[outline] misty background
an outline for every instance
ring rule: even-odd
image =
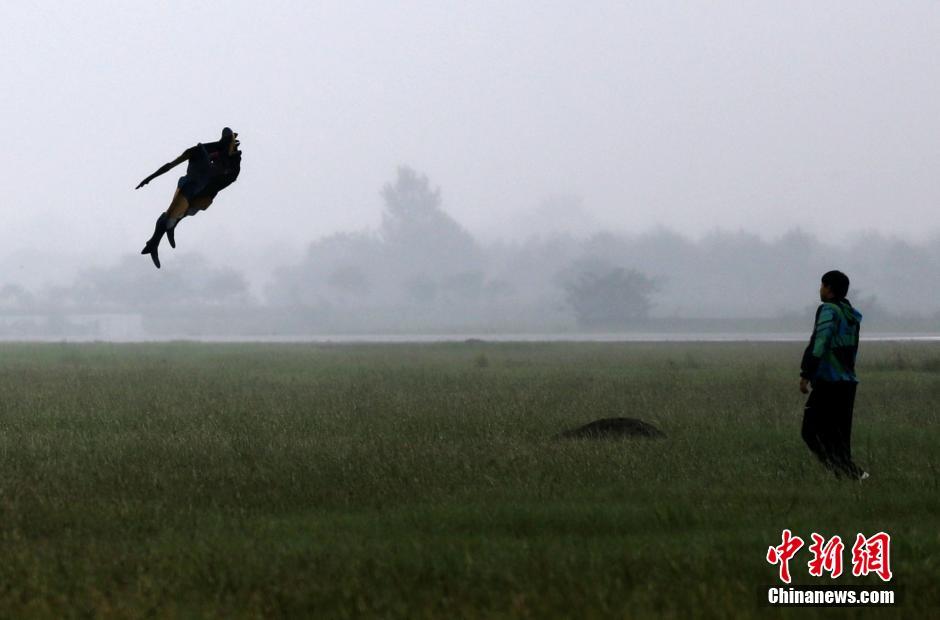
[[[207,8],[179,2],[134,6],[117,2],[6,4],[0,7],[1,159],[4,222],[0,234],[0,338],[277,337],[350,333],[788,332],[805,330],[816,305],[819,275],[836,267],[852,278],[850,297],[865,315],[867,330],[936,332],[940,326],[940,209],[939,3],[929,2],[744,3],[538,2],[233,2]],[[194,143],[215,140],[224,124],[241,133],[244,172],[205,213],[180,223],[177,250],[162,246],[162,271],[137,254],[172,195],[181,168],[134,192],[138,181]]]

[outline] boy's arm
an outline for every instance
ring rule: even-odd
[[[835,311],[827,304],[822,304],[817,310],[813,334],[803,356],[801,367],[801,377],[808,380],[812,380],[816,373],[822,356],[829,350],[836,322]]]

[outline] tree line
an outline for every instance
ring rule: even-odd
[[[758,319],[765,326],[798,324],[815,307],[819,276],[833,267],[847,272],[854,282],[849,296],[868,318],[928,328],[940,319],[940,302],[932,292],[940,278],[940,237],[918,244],[872,232],[845,239],[819,239],[797,228],[769,241],[746,231],[717,231],[695,240],[664,229],[632,234],[601,231],[581,238],[566,234],[540,234],[512,242],[485,242],[474,237],[445,211],[442,191],[416,170],[401,166],[394,180],[381,189],[384,211],[378,230],[334,234],[311,242],[300,262],[275,268],[263,289],[253,292],[246,278],[235,269],[215,265],[196,253],[186,259],[186,269],[159,272],[143,269],[138,256],[127,256],[114,265],[87,269],[70,285],[29,290],[17,285],[0,286],[0,317],[51,314],[136,313],[170,326],[169,317],[188,322],[192,329],[219,329],[218,315],[225,316],[230,329],[275,334],[381,331],[385,332],[622,330],[694,322],[723,321],[725,326]]]

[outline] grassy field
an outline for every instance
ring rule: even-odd
[[[930,616],[940,607],[940,462],[940,344],[862,344],[854,442],[856,460],[873,474],[865,483],[835,481],[814,461],[798,436],[804,397],[797,392],[799,344],[665,344],[207,345],[178,343],[155,345],[0,345],[0,617],[262,617],[693,617],[822,615],[819,609],[774,610],[759,606],[761,587],[776,583],[776,569],[764,561],[768,546],[780,544],[781,529],[841,535],[850,547],[856,533],[890,532],[894,586],[903,589],[903,604],[891,610],[862,610],[873,616]],[[555,441],[553,434],[594,419],[621,415],[643,418],[669,434],[665,441]],[[807,576],[805,548],[791,565],[797,583],[833,583]],[[854,579],[849,573],[836,584],[878,584],[877,578]]]

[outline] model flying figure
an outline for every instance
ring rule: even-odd
[[[152,237],[147,242],[141,253],[149,255],[157,268],[161,267],[158,251],[159,245],[165,233],[172,247],[176,248],[174,229],[183,217],[196,214],[209,207],[218,193],[236,180],[240,172],[241,154],[238,134],[226,126],[219,141],[205,144],[201,143],[187,149],[176,159],[165,164],[138,184],[136,190],[184,161],[188,161],[186,174],[179,179],[176,191],[168,209],[158,217]]]

